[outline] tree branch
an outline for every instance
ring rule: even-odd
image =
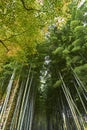
[[[14,37],[21,35],[29,30],[26,30],[17,34],[12,35],[9,37],[3,40],[0,40],[0,43],[5,47],[8,52],[9,50],[6,45],[5,45],[3,41],[6,41]]]
[[[12,35],[9,37],[3,40],[4,41],[6,41],[14,37],[16,37],[23,34],[24,33],[28,31],[28,29],[24,31],[17,34]]]
[[[5,47],[8,52],[9,50],[2,40],[0,40],[0,43]]]
[[[28,11],[36,11],[40,12],[42,11],[31,7],[29,8],[26,7],[24,0],[21,0],[22,4],[25,10],[26,9]]]

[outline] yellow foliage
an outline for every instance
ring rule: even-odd
[[[21,50],[21,49],[17,44],[16,46],[10,45],[12,46],[8,46],[9,52],[8,50],[7,56],[16,56],[17,55],[17,51]]]

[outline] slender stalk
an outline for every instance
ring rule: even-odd
[[[13,104],[14,98],[18,88],[19,84],[19,80],[20,76],[19,77],[16,84],[15,88],[11,96],[12,96],[12,100],[11,98],[9,106],[6,116],[6,118],[3,125],[3,130],[5,130],[7,121],[8,119],[9,114]]]
[[[78,130],[82,130],[81,129],[77,116],[73,105],[71,101],[68,93],[67,92],[67,88],[63,80],[63,78],[61,74],[62,73],[59,73],[60,77],[61,80],[63,85],[62,86],[63,91],[65,95],[67,101],[69,105],[73,118],[75,122],[76,126]]]
[[[15,76],[16,69],[14,69],[11,77],[7,88],[7,92],[6,96],[2,109],[0,116],[0,121],[2,117],[2,116],[4,113],[6,109],[7,105],[10,95],[10,94],[12,87]]]
[[[74,101],[73,100],[69,90],[67,88],[67,91],[71,100],[71,101],[78,113],[82,123],[83,127],[84,127],[83,120],[81,114],[78,109]]]
[[[23,90],[23,85],[24,85],[23,81],[22,81],[20,89],[19,94],[16,105],[15,109],[12,120],[10,127],[10,130],[15,130],[15,129],[17,125],[18,117],[18,115],[20,108],[21,103],[20,105],[21,101]]]
[[[74,85],[76,90],[79,97],[84,110],[87,115],[87,111],[84,103],[80,94],[76,85],[75,83]]]
[[[84,92],[84,91],[87,93],[87,91],[83,83],[82,82],[74,71],[73,68],[71,67],[71,70],[72,70],[73,74],[77,82],[77,83],[83,92],[83,95],[84,95],[85,99],[87,100],[87,98]],[[81,86],[83,86],[81,87]],[[85,90],[83,91],[83,90]]]
[[[22,115],[20,126],[20,130],[22,130],[22,126],[23,122],[26,109],[28,101],[29,93],[30,95],[30,89],[32,84],[33,76],[32,76],[29,87],[27,94],[27,97],[26,97],[24,109]]]
[[[19,118],[17,129],[18,130],[20,130],[20,127],[22,115],[25,102],[27,90],[29,82],[31,69],[31,65],[30,67],[27,80],[26,83],[26,84],[23,97],[22,102],[20,113]]]

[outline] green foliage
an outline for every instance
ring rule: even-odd
[[[73,48],[72,51],[73,52],[77,52],[81,51],[82,48],[79,46],[77,46]]]
[[[81,59],[81,57],[79,56],[74,56],[72,59],[72,63],[77,63],[78,61],[78,64]]]
[[[82,40],[81,39],[77,39],[73,42],[72,43],[72,44],[74,47],[79,46],[83,45],[82,44]]]
[[[81,24],[81,21],[79,20],[73,20],[72,22],[71,20],[70,26],[71,30],[74,30],[77,26]]]
[[[69,109],[64,93],[60,77],[60,72],[62,76],[66,85],[67,93],[68,94],[68,89],[74,101],[78,98],[75,88],[74,84],[76,81],[72,71],[71,66],[73,67],[75,72],[79,75],[84,84],[86,83],[87,69],[86,59],[87,51],[86,53],[87,47],[87,35],[86,37],[87,30],[87,26],[84,26],[84,20],[86,17],[83,19],[85,11],[83,8],[81,10],[77,8],[77,5],[74,1],[68,8],[68,4],[72,1],[71,0],[65,1],[67,0],[45,0],[40,3],[33,0],[19,0],[10,0],[9,2],[5,1],[0,1],[0,23],[0,38],[4,43],[9,50],[8,53],[4,46],[0,43],[1,54],[0,55],[0,79],[6,83],[4,87],[6,87],[10,77],[12,70],[17,67],[18,74],[23,66],[22,73],[22,79],[25,83],[24,77],[26,77],[27,70],[29,65],[31,65],[32,72],[34,73],[35,87],[38,86],[38,90],[36,97],[37,97],[36,104],[36,115],[40,109],[40,115],[45,110],[49,116],[53,114],[57,108],[59,108],[59,112],[58,116],[60,117],[62,112],[63,112],[64,108]],[[42,91],[41,89],[40,76],[43,75],[45,80],[44,87]],[[81,106],[80,105],[79,99],[77,106]],[[86,78],[82,78],[84,74]],[[81,95],[83,90],[80,90]],[[64,20],[63,24],[60,23]],[[66,105],[63,107],[63,103]],[[3,83],[1,81],[0,85]],[[56,22],[55,17],[57,20]]]
[[[82,65],[78,67],[75,68],[75,72],[79,74],[84,73],[85,74],[87,70],[87,64],[83,64],[85,65]]]
[[[74,30],[74,31],[76,38],[83,37],[84,34],[86,34],[85,30],[86,32],[86,30],[84,26],[77,26]]]
[[[56,101],[58,99],[60,104],[62,98],[61,94],[59,96],[59,93],[62,93],[63,95],[62,90],[61,82],[59,74],[60,71],[64,80],[65,86],[66,84],[67,92],[69,89],[72,99],[73,97],[74,102],[77,102],[77,105],[78,109],[81,104],[80,100],[78,97],[78,93],[76,92],[75,85],[74,83],[78,84],[77,83],[72,71],[71,66],[75,69],[74,70],[85,86],[86,89],[86,82],[87,76],[86,72],[87,68],[86,59],[87,52],[86,51],[86,33],[87,27],[83,25],[84,19],[80,19],[84,17],[83,16],[85,12],[81,9],[77,9],[76,5],[74,6],[72,6],[71,16],[61,28],[57,28],[57,26],[55,25],[50,26],[49,33],[50,34],[47,38],[47,40],[44,44],[45,51],[42,52],[43,54],[44,52],[48,55],[47,56],[49,55],[50,62],[49,63],[47,66],[48,68],[48,73],[50,73],[50,75],[49,79],[45,79],[47,80],[46,82],[47,88],[46,86],[47,92],[46,90],[47,97],[47,101],[46,99],[47,105],[49,102],[48,108],[47,106],[47,111],[49,114],[49,116],[53,110],[51,110],[51,112],[49,112],[49,109],[52,103],[55,107],[59,107],[55,105],[54,100]],[[81,95],[83,95],[83,92],[81,87],[79,84],[78,90]],[[41,51],[40,50],[40,55],[42,55],[41,52]],[[79,110],[82,112],[82,109]],[[85,99],[83,99],[84,101],[85,103]],[[78,101],[75,100],[79,99],[78,100]],[[54,109],[53,107],[51,108]],[[79,14],[80,12],[80,16]],[[84,12],[81,12],[82,11]]]
[[[53,51],[53,54],[56,55],[56,54],[61,55],[61,54],[63,50],[63,48],[62,47],[58,47],[57,49]]]
[[[53,86],[54,88],[61,87],[62,82],[60,81],[62,80],[57,80],[55,84]]]
[[[68,48],[64,49],[63,54],[66,58],[66,54],[67,55],[70,53],[68,49],[66,49]]]

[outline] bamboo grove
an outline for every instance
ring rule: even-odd
[[[43,1],[35,0],[14,0],[4,1],[0,0],[0,5],[0,52],[0,114],[0,130],[87,130],[87,73],[87,1],[82,2],[78,0],[77,1],[63,0],[64,1],[56,0],[41,0]]]

